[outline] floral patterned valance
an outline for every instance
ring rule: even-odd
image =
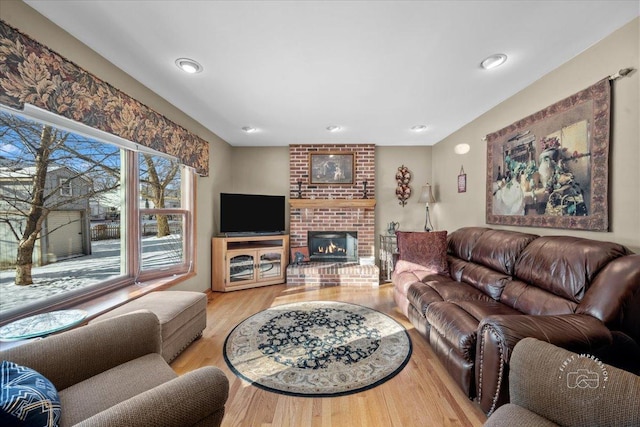
[[[208,175],[209,146],[207,142],[88,72],[0,20],[0,103],[13,108],[21,109],[27,103],[139,144],[176,157],[184,164],[193,167],[202,176]]]

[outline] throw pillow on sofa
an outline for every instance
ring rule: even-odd
[[[407,232],[397,231],[396,233],[399,257],[395,267],[395,272],[400,273],[406,271],[425,271],[435,274],[448,275],[447,252],[447,231],[421,232]]]
[[[34,370],[8,361],[2,361],[0,368],[0,381],[1,385],[0,398],[0,425],[9,427],[18,426],[49,427],[57,427],[61,416],[61,407],[57,391],[52,383],[46,378]]]

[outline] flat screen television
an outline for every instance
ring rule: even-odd
[[[285,196],[250,194],[242,194],[220,193],[220,232],[227,234],[277,234],[285,231]]]

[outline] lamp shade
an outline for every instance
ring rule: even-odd
[[[422,188],[418,203],[436,203],[436,200],[433,195],[432,191],[432,187],[428,182],[426,185],[422,186]]]

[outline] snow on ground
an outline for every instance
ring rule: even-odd
[[[24,305],[59,294],[103,282],[120,275],[121,253],[119,240],[111,240],[95,241],[91,243],[92,255],[70,258],[44,266],[32,268],[32,273],[34,284],[26,286],[16,286],[15,281],[15,269],[0,270],[0,313],[15,307]],[[172,235],[161,238],[149,237],[143,238],[143,264],[146,269],[163,265],[169,265],[181,262],[182,250],[182,241],[181,236]]]

